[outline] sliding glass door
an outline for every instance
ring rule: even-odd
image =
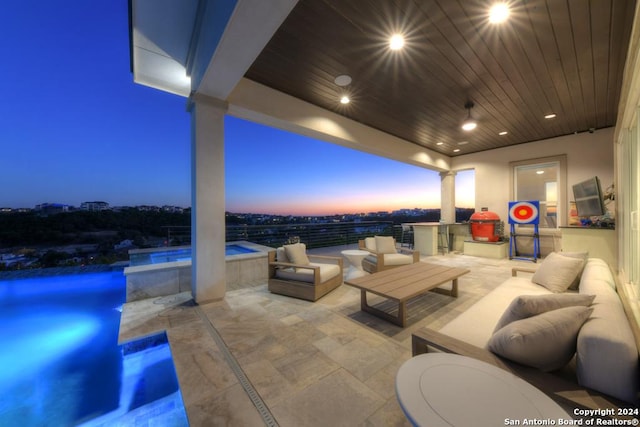
[[[638,129],[640,124],[640,109],[638,109],[633,126],[623,133],[618,150],[618,176],[619,188],[617,192],[617,201],[618,211],[617,225],[620,229],[618,234],[620,241],[619,248],[620,268],[625,280],[633,284],[637,295],[640,295],[640,229],[639,225],[640,177],[638,170],[640,166],[640,151],[638,147],[640,143],[640,133]]]

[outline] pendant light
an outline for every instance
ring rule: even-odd
[[[469,131],[473,130],[477,127],[477,123],[471,116],[471,110],[474,106],[474,103],[472,101],[468,101],[465,105],[465,107],[468,111],[468,115],[462,125],[462,129],[465,131]]]

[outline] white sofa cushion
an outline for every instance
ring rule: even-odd
[[[470,307],[457,317],[440,329],[441,333],[451,336],[481,348],[486,348],[488,342],[491,337],[497,323],[505,310],[516,296],[527,294],[532,295],[551,294],[550,290],[531,282],[529,278],[519,277],[511,277]]]
[[[635,341],[621,302],[615,290],[615,282],[608,266],[602,259],[589,259],[584,269],[578,292],[585,294],[594,294],[593,313],[590,318],[583,326],[578,335],[577,344],[576,371],[579,384],[632,403],[637,404],[638,380],[638,352]]]
[[[590,306],[596,296],[592,295],[569,293],[562,294],[536,295],[522,295],[515,298],[503,313],[495,328],[494,332],[512,322],[540,314],[549,311],[565,307],[576,306]]]
[[[293,268],[289,268],[285,269],[277,269],[275,275],[278,278],[288,280],[294,280],[303,282],[314,283],[314,278],[313,269],[307,268],[298,268],[294,270]],[[309,266],[318,266],[320,269],[320,282],[323,283],[336,276],[340,273],[340,269],[339,265],[335,264],[314,263],[310,263]]]
[[[413,262],[413,257],[409,255],[394,253],[386,253],[388,254],[379,255],[384,257],[384,265],[388,266],[395,265],[393,266],[412,264]]]
[[[565,292],[577,277],[583,267],[583,261],[577,258],[565,256],[552,252],[544,259],[532,277],[531,281],[547,288],[551,291],[556,293],[561,292]]]
[[[594,309],[583,306],[572,306],[549,311],[524,319],[512,322],[497,331],[488,342],[488,349],[494,353],[521,364],[534,367],[547,372],[557,370],[566,365],[572,358],[576,350],[576,338],[581,327]]]

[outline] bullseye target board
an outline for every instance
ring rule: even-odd
[[[514,202],[509,202],[509,224],[539,224],[539,201],[516,201]]]

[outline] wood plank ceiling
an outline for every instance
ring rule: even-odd
[[[502,24],[490,24],[487,16],[492,0],[301,0],[245,75],[247,78],[401,138],[450,156],[465,154],[580,132],[614,126],[636,0],[532,0],[510,1],[510,18]],[[469,112],[464,107],[467,100],[474,103],[471,114],[479,126],[469,133],[459,127]],[[405,36],[405,47],[398,51],[389,50],[388,39],[395,32]],[[343,88],[334,83],[335,76],[350,75],[353,83]],[[352,101],[344,106],[339,100],[344,91]],[[544,119],[545,114],[556,114],[555,119]]]

